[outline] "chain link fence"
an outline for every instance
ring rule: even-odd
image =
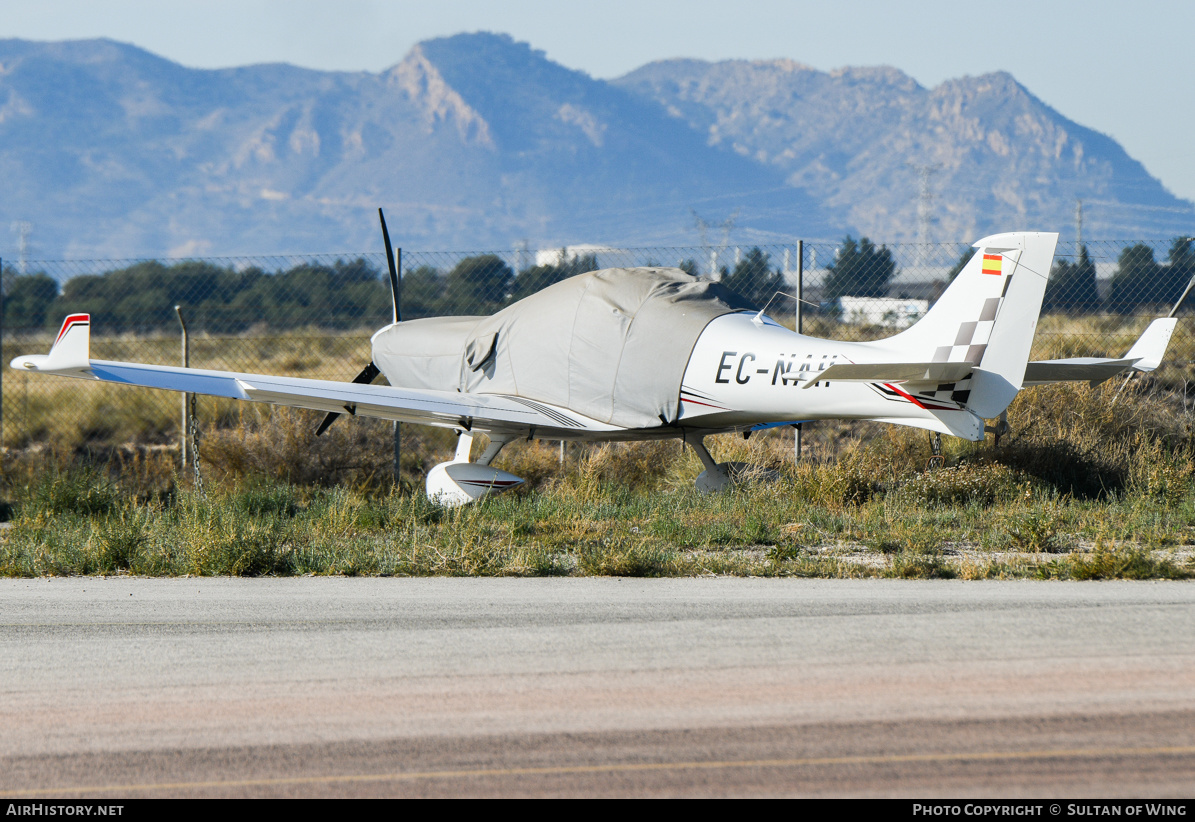
[[[14,371],[6,366],[14,356],[47,351],[63,317],[78,311],[92,314],[92,354],[94,358],[170,364],[181,363],[179,308],[188,325],[192,367],[349,380],[370,360],[369,335],[390,320],[390,297],[384,253],[156,260],[31,261],[3,263],[1,445],[6,449],[122,447],[129,444],[177,449],[181,432],[179,396],[170,393],[90,384]],[[897,333],[924,314],[974,251],[967,243],[882,245],[848,237],[839,243],[627,249],[594,246],[490,252],[401,252],[403,319],[456,314],[486,315],[566,277],[598,268],[652,265],[677,266],[696,276],[718,279],[768,311],[773,318],[815,336],[849,340],[875,339]],[[1059,245],[1033,349],[1033,359],[1122,355],[1152,317],[1167,314],[1195,274],[1195,250],[1186,238],[1167,243],[1099,241]],[[841,445],[868,430],[865,423],[818,422],[804,427],[802,453],[810,458],[832,458]],[[1195,350],[1189,324],[1181,321],[1157,380],[1186,391]],[[236,403],[204,399],[198,404],[201,427],[227,425],[245,412]],[[775,431],[766,436],[793,436],[791,431]]]

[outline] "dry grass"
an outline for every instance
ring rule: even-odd
[[[1188,578],[1195,574],[1195,442],[1184,384],[1169,377],[1100,386],[1062,385],[1025,391],[1009,410],[1013,431],[998,448],[945,439],[945,468],[925,470],[931,450],[926,432],[865,423],[821,423],[806,438],[805,460],[794,466],[790,429],[709,440],[716,460],[748,462],[781,472],[779,481],[748,483],[727,494],[701,497],[691,486],[702,466],[678,441],[569,446],[562,466],[557,442],[512,442],[495,464],[529,480],[519,491],[452,512],[435,508],[421,494],[425,471],[453,453],[452,432],[403,425],[403,482],[393,482],[391,426],[379,421],[345,418],[315,439],[319,413],[204,401],[201,449],[206,498],[179,475],[172,433],[178,405],[174,394],[160,411],[144,391],[60,381],[46,397],[42,430],[18,419],[3,466],[0,512],[14,523],[0,537],[0,574],[517,574],[857,576],[993,578]],[[273,341],[255,347],[256,366],[227,362],[224,367],[348,378],[359,368],[361,354],[348,341],[304,351]],[[1142,322],[1089,320],[1091,333],[1122,333],[1126,347]],[[37,376],[5,380],[6,425],[22,392]],[[82,435],[50,412],[68,405],[87,424]],[[1049,356],[1082,353],[1060,347]]]

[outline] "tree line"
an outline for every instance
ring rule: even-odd
[[[1071,262],[1061,259],[1055,262],[1044,299],[1045,309],[1070,313],[1093,313],[1104,311],[1115,313],[1129,313],[1148,306],[1156,311],[1173,306],[1195,274],[1195,255],[1189,238],[1176,238],[1172,243],[1165,263],[1156,261],[1153,248],[1143,243],[1126,246],[1119,254],[1117,268],[1110,282],[1107,294],[1101,298],[1097,285],[1095,264],[1090,259],[1086,244],[1081,247],[1078,260]]]
[[[3,324],[7,331],[54,329],[68,313],[88,312],[102,318],[104,330],[113,333],[137,333],[177,328],[175,305],[183,305],[190,327],[211,333],[240,333],[260,324],[273,328],[315,327],[341,329],[383,325],[390,317],[389,283],[385,274],[364,258],[327,264],[307,263],[270,273],[256,267],[239,270],[202,261],[185,261],[171,264],[149,261],[99,274],[72,277],[62,285],[43,271],[21,276],[8,267],[3,272]],[[425,265],[402,272],[402,305],[404,318],[465,314],[484,316],[561,280],[599,267],[595,255],[578,256],[555,264],[532,266],[516,272],[498,255],[478,255],[462,259],[448,271]],[[1100,297],[1095,268],[1084,245],[1077,260],[1056,260],[1044,299],[1044,310],[1071,313],[1129,313],[1143,307],[1172,306],[1195,273],[1195,253],[1189,239],[1175,239],[1165,262],[1156,261],[1152,247],[1141,243],[1123,248],[1106,296]],[[886,297],[897,268],[892,251],[865,238],[846,236],[823,280],[822,299],[850,296]],[[782,272],[760,247],[753,247],[732,266],[720,269],[722,283],[761,307],[786,288]],[[960,272],[973,252],[961,257],[947,279]],[[679,265],[694,276],[698,267],[690,258]]]
[[[1074,314],[1103,312],[1129,314],[1139,310],[1161,311],[1174,305],[1195,275],[1195,251],[1189,238],[1175,238],[1164,263],[1157,261],[1153,247],[1143,243],[1126,246],[1120,252],[1116,268],[1105,295],[1100,294],[1095,263],[1091,260],[1087,246],[1082,244],[1077,260],[1057,259],[1052,268],[1043,300],[1043,311]],[[887,297],[890,281],[897,271],[891,252],[885,247],[877,248],[865,237],[857,242],[848,235],[838,249],[834,263],[828,269],[823,288],[823,300],[843,296]],[[947,275],[944,285],[953,280],[977,251],[967,250]]]
[[[184,261],[172,264],[148,261],[101,273],[73,277],[62,284],[44,272],[20,275],[7,266],[3,272],[3,326],[8,332],[52,330],[70,313],[90,313],[102,319],[102,328],[108,333],[142,333],[177,328],[176,304],[184,309],[189,328],[210,333],[239,333],[260,325],[272,328],[313,327],[343,329],[384,325],[391,317],[390,285],[385,273],[363,258],[326,264],[306,263],[271,273],[255,266],[240,270],[203,261]],[[556,264],[533,265],[517,273],[498,255],[480,255],[464,258],[448,271],[425,265],[403,271],[401,301],[404,320],[443,315],[487,315],[555,283],[599,267],[595,254],[572,257]],[[755,248],[730,271],[722,270],[728,286],[763,304],[780,287],[781,275],[770,268],[768,255]],[[686,259],[679,267],[696,275],[696,262]]]

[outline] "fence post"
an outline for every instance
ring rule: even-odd
[[[3,454],[3,373],[4,369],[3,346],[3,332],[4,298],[3,267],[3,260],[0,256],[0,458]]]
[[[191,408],[191,394],[184,392],[182,396],[180,428],[180,443],[181,468],[184,473],[188,463],[188,448],[187,444],[189,423],[189,412]],[[182,329],[181,336],[181,357],[183,367],[189,367],[189,341],[187,328],[180,306],[176,304],[175,309]]]
[[[802,307],[803,303],[803,273],[804,267],[803,240],[799,240],[797,248],[797,270],[795,312],[795,332],[801,335],[803,327]],[[798,422],[795,427],[794,450],[794,461],[799,462],[801,458],[802,444],[802,423]]]
[[[395,485],[401,488],[400,469],[401,443],[401,425],[396,419],[393,423],[393,474]],[[401,301],[402,263],[402,249],[397,247],[395,258],[396,285],[395,304],[395,322],[399,321],[398,307]]]

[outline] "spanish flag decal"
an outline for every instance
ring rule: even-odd
[[[1002,274],[1002,255],[996,254],[988,254],[984,253],[983,258],[982,273],[999,276]]]

